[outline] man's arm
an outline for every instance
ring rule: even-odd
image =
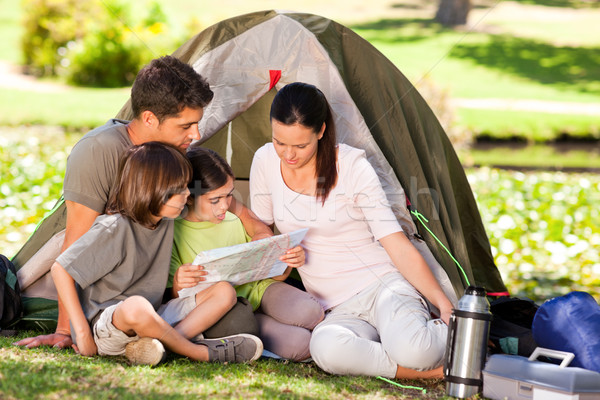
[[[232,197],[232,201],[228,210],[239,217],[246,231],[253,241],[273,236],[273,231],[265,224],[250,210],[243,204]]]
[[[70,201],[65,201],[67,212],[66,228],[65,233],[65,238],[61,253],[65,251],[69,247],[78,239],[91,228],[95,220],[100,214],[96,211],[81,204]]]
[[[99,213],[81,204],[70,201],[65,201],[67,212],[67,216],[64,243],[60,253],[63,252],[85,233],[89,230]],[[45,345],[63,348],[71,347],[72,343],[70,332],[70,327],[68,315],[62,303],[60,294],[59,292],[58,303],[58,318],[56,332],[52,334],[23,339],[14,344],[31,348]]]

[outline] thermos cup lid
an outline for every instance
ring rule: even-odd
[[[485,288],[476,286],[469,286],[465,291],[465,295],[471,295],[485,297],[487,293]]]

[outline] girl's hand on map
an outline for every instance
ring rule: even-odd
[[[298,268],[305,264],[305,251],[300,245],[288,250],[287,250],[286,254],[280,257],[280,261],[287,263],[288,267],[294,268]]]
[[[192,265],[191,263],[187,263],[180,266],[177,270],[174,277],[173,286],[180,288],[178,289],[193,287],[198,283],[205,280],[204,276],[208,273],[204,271],[204,267],[199,265]]]

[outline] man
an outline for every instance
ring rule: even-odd
[[[198,123],[202,118],[204,109],[214,97],[207,82],[190,66],[171,56],[166,56],[154,60],[139,72],[131,89],[131,104],[134,117],[132,121],[110,120],[104,125],[86,134],[74,147],[68,159],[64,183],[64,195],[67,213],[64,243],[61,250],[63,252],[90,228],[98,215],[103,214],[109,197],[112,193],[122,153],[131,146],[151,141],[159,141],[173,145],[185,152],[193,140],[199,139]],[[58,321],[55,333],[24,339],[15,344],[30,347],[45,345],[66,348],[72,345],[69,322],[63,304],[58,300]],[[255,240],[272,235],[270,229],[259,220],[243,205],[233,201],[230,210],[241,219],[249,235]],[[233,325],[239,327],[256,322],[245,320]],[[228,324],[230,330],[232,324],[230,320]]]

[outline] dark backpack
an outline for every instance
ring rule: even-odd
[[[532,323],[538,307],[532,300],[524,298],[504,297],[500,297],[490,303],[490,310],[493,316],[491,324],[489,337],[494,346],[491,351],[496,354],[496,352],[529,357],[537,346],[532,333]]]
[[[11,261],[0,253],[0,329],[4,329],[9,327],[16,322],[22,317],[23,307],[21,299],[19,283],[18,282],[15,267]]]

